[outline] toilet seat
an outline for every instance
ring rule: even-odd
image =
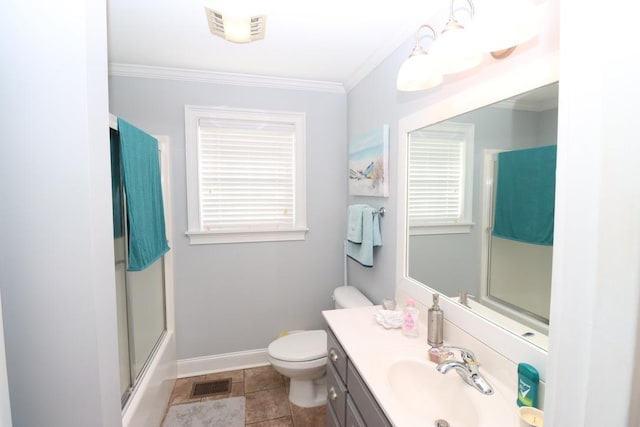
[[[273,341],[268,347],[267,352],[272,358],[284,361],[293,362],[301,362],[319,359],[326,357],[327,353],[326,347],[327,335],[324,330],[312,330],[286,335]]]

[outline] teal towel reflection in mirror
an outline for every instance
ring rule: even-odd
[[[493,235],[497,237],[528,243],[549,246],[553,244],[556,157],[557,145],[503,152],[498,154],[498,168]]]
[[[166,235],[157,139],[123,120],[118,117],[118,129],[120,137],[120,146],[122,169],[126,199],[129,236],[129,271],[140,271],[151,265],[169,250]]]

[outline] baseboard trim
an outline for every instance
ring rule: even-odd
[[[267,353],[267,349],[256,349],[247,351],[208,356],[186,359],[177,360],[177,377],[181,378],[206,374],[269,365]]]

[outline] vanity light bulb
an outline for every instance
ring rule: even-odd
[[[485,0],[482,7],[478,7],[469,28],[480,49],[484,52],[495,52],[511,48],[528,41],[535,37],[539,31],[539,11],[532,0]]]
[[[474,67],[480,64],[482,60],[481,53],[470,34],[470,31],[460,27],[453,26],[450,28],[446,29],[434,43],[431,50],[434,60],[438,62],[440,70],[443,74],[450,74],[460,72]]]
[[[415,49],[414,52],[403,64],[398,72],[397,81],[397,89],[401,91],[412,91],[425,90],[436,86],[442,83],[443,79],[442,74],[438,71],[433,59],[425,52],[420,49],[417,53]]]

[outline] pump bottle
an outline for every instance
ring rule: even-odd
[[[436,347],[443,345],[443,312],[439,306],[439,294],[433,294],[433,306],[428,309],[428,335],[427,340],[429,345]]]

